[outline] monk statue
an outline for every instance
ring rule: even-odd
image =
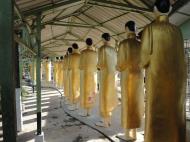
[[[59,57],[56,57],[55,61],[54,61],[53,65],[54,69],[53,67],[54,75],[54,83],[56,87],[58,84],[58,67]]]
[[[61,56],[59,61],[58,64],[58,86],[59,88],[63,88],[63,56]]]
[[[68,79],[69,81],[68,72],[68,62],[69,50],[70,50],[69,47],[64,57],[63,64],[63,80],[64,94],[64,100],[65,104],[68,104],[69,90],[69,83]],[[72,48],[71,49],[72,51]]]
[[[90,111],[94,105],[95,101],[96,93],[97,93],[96,86],[97,80],[96,76],[96,72],[97,68],[96,69],[97,61],[97,54],[95,50],[93,50],[92,46],[93,42],[91,38],[87,38],[86,41],[87,48],[81,52],[80,61],[80,67],[79,65],[80,71],[80,106],[86,111],[80,115],[84,116],[88,116],[90,115]]]
[[[46,82],[50,82],[51,80],[51,60],[50,62],[49,57],[47,57],[45,63],[45,76]]]
[[[185,107],[186,85],[186,80],[187,76],[185,59],[184,52],[184,47],[183,38],[180,29],[174,25],[169,22],[168,15],[172,8],[169,0],[156,0],[154,10],[156,17],[155,21],[153,22],[145,28],[142,37],[142,65],[146,71],[146,80],[145,80],[147,92],[146,116],[145,133],[145,142],[185,142],[186,136],[186,126]]]
[[[99,99],[100,97],[99,104],[100,115],[103,119],[103,122],[99,122],[95,124],[98,126],[105,127],[109,127],[111,124],[111,120],[112,112],[116,106],[117,106],[118,102],[116,91],[115,80],[115,75],[116,71],[115,67],[117,63],[117,55],[115,50],[111,45],[110,47],[110,42],[111,38],[109,33],[103,33],[102,36],[103,46],[100,47],[98,51],[98,60],[97,67],[99,71],[100,69],[100,84]]]
[[[69,71],[69,92],[70,90],[69,96],[69,100],[72,105],[73,106],[69,107],[69,110],[73,110],[77,109],[77,103],[79,102],[80,92],[80,71],[79,67],[80,61],[80,55],[79,51],[78,47],[79,48],[77,44],[75,43],[73,44],[72,45],[73,51],[71,55],[69,57],[69,67],[68,65]]]
[[[143,79],[143,72],[141,68],[140,67],[140,60],[141,56],[140,55],[141,51],[140,44],[136,37],[136,31],[135,22],[133,21],[128,21],[125,26],[125,28],[127,35],[127,39],[124,40],[120,43],[117,56],[117,64],[116,68],[120,73],[121,71],[121,101],[122,99],[121,106],[121,122],[122,126],[126,131],[125,135],[126,139],[130,139],[131,138],[136,140],[136,129],[140,127],[141,127],[141,123],[143,118],[144,110],[144,104]]]

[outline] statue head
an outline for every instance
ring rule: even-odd
[[[48,55],[46,58],[47,62],[49,59]]]
[[[171,12],[172,8],[170,2],[170,0],[156,0],[155,3],[154,12],[156,16],[165,15],[167,15]]]
[[[104,44],[108,43],[111,39],[111,37],[109,33],[103,33],[102,36],[102,40],[104,43]]]
[[[73,51],[72,47],[69,47],[68,50],[68,56],[70,53],[71,55]]]
[[[56,61],[59,61],[59,57],[56,57]]]
[[[127,33],[128,35],[128,33],[132,33],[136,32],[136,28],[135,23],[134,21],[128,21],[125,25],[125,29]]]
[[[63,56],[62,57],[61,55],[60,60],[63,60]]]
[[[87,38],[86,40],[86,44],[88,47],[92,46],[93,42],[94,41],[90,38]]]
[[[78,45],[79,44],[73,43],[72,45],[73,49],[78,49],[79,48]]]

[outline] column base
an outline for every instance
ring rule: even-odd
[[[41,135],[36,135],[35,140],[35,142],[44,142],[44,133],[42,131]]]

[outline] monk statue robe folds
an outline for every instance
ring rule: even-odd
[[[96,51],[93,50],[92,47],[87,47],[87,49],[83,50],[80,57],[80,67],[79,65],[80,71],[80,102],[81,100],[80,105],[83,109],[87,110],[87,115],[89,115],[89,112],[90,110],[93,106],[95,102],[96,93],[96,81],[97,83],[96,73],[97,67],[96,69],[97,61],[97,55]]]
[[[178,27],[169,23],[168,15],[159,15],[156,20],[145,28],[143,33],[142,40],[142,64],[146,71],[147,72],[146,77],[147,101],[146,112],[145,140],[145,142],[185,142],[185,137],[186,133],[185,128],[186,128],[185,105],[185,99],[186,91],[185,93],[186,81],[186,65],[185,61],[184,52],[183,38],[181,33]]]
[[[80,54],[78,50],[79,49],[73,49],[73,53],[70,55],[69,56],[69,83],[69,99],[70,103],[76,105],[79,100],[80,94],[80,71],[79,67],[80,61]]]
[[[50,82],[51,80],[51,62],[50,61],[46,61],[45,64],[45,73],[46,77],[45,75],[46,79],[46,82]]]
[[[144,89],[143,91],[144,78],[142,70],[140,67],[140,60],[141,56],[140,55],[141,51],[140,44],[136,39],[136,36],[134,32],[127,35],[127,39],[122,41],[119,46],[118,54],[117,63],[116,69],[121,72],[121,97],[122,95],[121,101],[122,99],[121,106],[121,123],[123,128],[127,130],[134,129],[134,133],[131,137],[135,139],[136,139],[136,131],[135,129],[140,127],[143,118],[144,110]]]
[[[58,83],[58,61],[55,61],[53,65],[54,65],[54,82],[57,87]]]
[[[105,127],[109,127],[109,126],[111,122],[111,118],[112,112],[116,106],[117,106],[118,102],[116,91],[115,80],[115,75],[116,71],[115,67],[117,63],[117,55],[115,49],[109,45],[103,44],[105,45],[101,46],[98,52],[98,62],[97,67],[100,71],[100,80],[99,103],[100,103],[99,107],[101,117],[104,119]]]
[[[69,96],[69,81],[68,66],[68,56],[70,55],[66,54],[68,55],[65,55],[63,62],[63,81],[64,91],[64,95],[66,99],[67,100]]]

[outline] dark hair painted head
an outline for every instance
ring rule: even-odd
[[[91,38],[87,38],[86,40],[86,44],[90,46],[94,43],[93,42]]]
[[[49,58],[47,55],[46,59],[48,60]]]
[[[72,46],[74,49],[78,49],[78,44],[74,43],[73,42]]]
[[[68,53],[70,53],[71,54],[73,50],[72,47],[69,47],[68,49]]]
[[[102,38],[106,40],[106,41],[110,41],[111,38],[109,33],[103,33],[102,36]]]
[[[155,5],[160,12],[165,13],[169,12],[170,8],[170,1],[168,0],[156,0]]]
[[[59,57],[56,57],[56,60],[59,60]]]
[[[129,30],[133,32],[135,32],[135,22],[133,21],[128,21],[125,25],[125,29],[127,26]]]
[[[63,60],[63,56],[61,56],[60,59]]]

